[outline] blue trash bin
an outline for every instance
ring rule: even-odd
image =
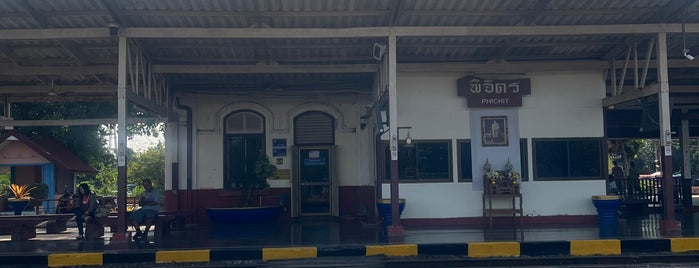
[[[610,225],[617,226],[618,222],[618,211],[623,201],[620,196],[614,195],[598,195],[596,196],[592,196],[592,201],[597,210],[598,216],[598,223],[600,226],[605,225]]]
[[[382,220],[384,226],[390,226],[392,225],[391,204],[391,199],[381,199],[377,200],[377,205],[378,213]],[[406,200],[401,198],[400,200],[399,198],[399,216],[403,211],[405,207]]]

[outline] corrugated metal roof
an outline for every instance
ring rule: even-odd
[[[0,0],[0,29],[102,28],[111,23],[117,23],[124,27],[203,28],[345,28],[399,26],[411,27],[436,26],[616,25],[621,24],[675,23],[682,22],[682,13],[687,23],[699,23],[699,1],[675,0],[565,0],[543,1],[517,0],[195,0]],[[363,64],[376,64],[371,57],[374,43],[386,43],[385,37],[336,38],[289,38],[266,39],[255,38],[233,39],[142,38],[133,40],[143,49],[144,54],[153,64],[204,65],[304,64],[317,65],[358,63]],[[507,36],[462,36],[399,37],[397,53],[399,63],[436,62],[462,62],[568,60],[572,59],[607,60],[611,57],[622,58],[627,43],[648,38],[647,36],[630,34],[537,36],[513,33]],[[4,66],[117,66],[117,38],[41,40],[0,40],[0,64]],[[241,87],[250,88],[257,86],[262,89],[269,87],[267,80],[288,81],[295,77],[297,81],[285,82],[306,85],[321,84],[326,87],[353,88],[363,84],[368,92],[373,83],[345,83],[353,78],[373,81],[373,74],[344,73],[331,75],[303,74],[272,74],[258,75],[242,74],[214,75],[192,74],[167,74],[172,88],[185,89],[188,79],[201,84],[208,82],[215,88],[230,81],[240,81]],[[45,85],[52,80],[62,85],[81,84],[116,84],[115,74],[42,74],[0,75],[0,85]],[[672,33],[667,35],[669,58],[682,59],[682,34]],[[699,52],[699,33],[686,34],[688,49]],[[696,73],[696,69],[671,70],[671,76],[683,77],[682,82],[694,81],[683,78]]]

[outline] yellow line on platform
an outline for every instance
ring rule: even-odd
[[[66,253],[48,254],[48,267],[72,266],[95,265],[103,265],[103,253],[99,252],[100,253]]]
[[[291,248],[263,248],[262,253],[263,261],[282,259],[310,258],[317,258],[317,247],[293,247]]]
[[[156,263],[168,263],[191,262],[210,262],[210,250],[186,250],[164,251],[160,251],[156,252],[155,257]]]
[[[671,250],[673,253],[682,252],[695,251],[699,251],[699,238],[670,238],[671,244]]]
[[[418,253],[417,244],[400,244],[398,245],[376,245],[366,246],[366,256],[378,255],[395,256],[417,256]]]
[[[607,240],[570,240],[570,254],[574,256],[606,255],[621,255],[621,240],[609,239]]]
[[[468,243],[468,257],[515,257],[520,255],[520,244],[517,242],[479,242],[475,243]]]

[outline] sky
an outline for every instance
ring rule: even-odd
[[[164,133],[159,133],[157,137],[148,136],[144,135],[136,135],[131,139],[127,140],[127,147],[131,149],[135,152],[142,152],[149,148],[154,146],[159,142],[164,142]],[[112,132],[112,134],[108,136],[108,139],[106,143],[107,148],[109,148],[115,151],[116,149],[117,137],[115,132]]]

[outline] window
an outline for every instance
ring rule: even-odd
[[[457,140],[458,145],[457,150],[458,150],[459,164],[458,170],[459,174],[459,181],[469,182],[473,182],[472,173],[472,167],[471,148],[471,144],[470,140]]]
[[[557,180],[580,179],[602,179],[601,139],[597,138],[579,138],[577,139],[533,139],[534,174],[535,180]]]
[[[408,145],[404,143],[399,144],[398,153],[398,177],[401,182],[418,182],[451,181],[451,140],[426,140],[418,141],[414,140],[412,145]],[[384,141],[380,144],[383,146],[383,152],[384,162],[381,174],[384,174],[384,180],[390,180],[390,150],[388,145],[388,141]]]
[[[241,111],[233,113],[226,117],[225,122],[226,133],[224,137],[224,166],[225,170],[224,183],[224,188],[228,189],[241,187],[240,181],[251,173],[255,166],[255,163],[261,153],[264,153],[265,142],[264,123],[264,117],[252,111]]]

